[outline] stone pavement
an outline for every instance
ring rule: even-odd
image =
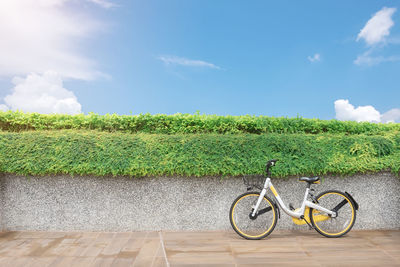
[[[326,238],[313,231],[275,231],[266,239],[255,241],[249,241],[241,238],[232,231],[224,232],[136,232],[124,233],[92,232],[6,232],[0,233],[0,266],[41,266],[133,266],[137,267],[168,266],[215,266],[219,267],[228,266],[285,266],[289,265],[298,266],[400,266],[400,231],[352,231],[344,237],[335,239]]]

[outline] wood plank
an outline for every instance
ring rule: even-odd
[[[161,232],[104,233],[88,232],[28,232],[0,232],[0,266],[24,267],[31,266],[143,266],[167,266],[167,260],[171,267],[196,266],[247,266],[284,265],[295,266],[400,266],[400,231],[353,231],[344,237],[336,239],[325,238],[312,231],[277,231],[264,240],[250,241],[239,237],[230,231],[226,232]],[[165,253],[161,242],[160,237],[162,237]]]

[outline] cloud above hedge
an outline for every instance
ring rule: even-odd
[[[78,101],[74,93],[64,88],[61,76],[57,73],[48,71],[42,75],[34,74],[30,74],[25,78],[14,78],[13,82],[16,86],[12,89],[12,93],[4,98],[6,105],[0,108],[15,110],[20,110],[28,112],[49,113],[57,113],[74,114],[81,113],[81,105]]]
[[[390,122],[400,122],[400,109],[392,109],[387,112],[382,114],[371,105],[354,107],[353,105],[349,103],[349,100],[339,99],[334,102],[335,109],[336,115],[336,119],[346,121],[355,121],[360,122],[364,121],[371,122],[381,122],[385,123]]]
[[[86,0],[82,1],[70,0],[1,0],[0,5],[0,77],[6,77],[13,78],[14,87],[9,95],[4,98],[5,104],[0,104],[0,110],[16,110],[31,111],[43,113],[62,113],[75,114],[81,112],[81,106],[73,92],[63,88],[63,79],[93,80],[107,75],[98,70],[96,62],[85,55],[84,47],[86,39],[93,36],[104,29],[105,25],[91,14],[92,7],[110,8],[115,6],[112,2],[105,0]]]

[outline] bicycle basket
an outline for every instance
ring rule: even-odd
[[[252,190],[250,189],[256,188],[262,190],[263,188],[265,176],[255,175],[244,175],[242,179],[244,183],[247,187],[247,190]]]

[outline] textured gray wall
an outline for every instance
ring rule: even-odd
[[[2,174],[0,178],[0,222],[3,230],[57,230],[68,231],[77,230],[100,231],[173,230],[221,230],[230,229],[228,214],[231,204],[235,198],[246,190],[240,178],[169,178],[165,177],[133,179],[128,178],[51,176],[52,177],[28,177]],[[328,189],[337,189],[350,192],[360,205],[354,229],[400,229],[400,179],[388,172],[370,175],[357,175],[353,177],[326,177],[321,185],[313,186],[318,193]],[[290,202],[298,206],[304,197],[305,183],[298,182],[296,178],[271,180],[286,204]],[[297,226],[292,223],[291,218],[282,212],[276,229],[307,229],[307,226]]]

